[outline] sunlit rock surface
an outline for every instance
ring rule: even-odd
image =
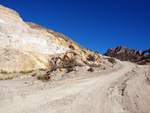
[[[0,69],[4,71],[13,72],[25,71],[30,70],[35,70],[41,68],[49,68],[49,60],[50,56],[54,56],[61,53],[64,53],[71,49],[70,45],[71,43],[60,37],[56,37],[53,33],[55,32],[51,33],[43,29],[35,29],[30,26],[22,20],[17,12],[1,5],[0,6]],[[72,43],[72,44],[74,48],[72,48],[78,50],[82,47],[78,47],[78,45]]]

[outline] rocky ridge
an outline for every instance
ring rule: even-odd
[[[106,53],[104,55],[112,57],[114,57],[123,61],[127,61],[133,59],[134,59],[135,56],[139,56],[143,53],[142,52],[141,50],[136,50],[130,49],[126,47],[122,46],[118,46],[118,47],[111,49],[113,48],[108,49]]]

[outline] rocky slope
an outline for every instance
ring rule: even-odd
[[[0,56],[0,69],[3,71],[12,72],[16,72],[34,70],[42,68],[49,68],[49,64],[50,56],[52,55],[54,56],[58,54],[64,53],[70,50],[80,50],[84,48],[72,40],[62,34],[55,32],[51,30],[32,23],[26,23],[22,20],[17,12],[13,10],[0,5]]]
[[[122,46],[118,46],[118,47],[111,49],[113,48],[108,49],[106,53],[104,55],[112,57],[114,57],[123,61],[125,61],[129,60],[134,59],[135,56],[139,56],[143,53],[142,52],[140,49],[139,51],[127,48],[127,47]]]
[[[94,71],[100,71],[107,68],[107,66],[109,67],[113,65],[112,63],[108,62],[108,59],[102,58],[104,57],[96,52],[92,52],[89,48],[88,50],[85,49],[80,45],[71,39],[62,34],[41,26],[30,22],[24,22],[16,11],[13,10],[0,5],[0,78],[11,76],[15,75],[15,73],[29,73],[38,70],[49,70],[48,74],[46,75],[50,76],[51,72],[51,71],[55,71],[59,73],[63,73],[62,75],[71,70],[75,66],[82,66],[85,70]],[[56,73],[52,74],[55,75]],[[73,65],[71,64],[74,63]],[[68,66],[63,66],[66,65]]]

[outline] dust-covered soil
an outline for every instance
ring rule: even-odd
[[[83,71],[82,69],[78,69],[77,71],[69,73],[62,78],[56,81],[52,81],[46,82],[38,81],[31,78],[23,80],[17,79],[10,80],[0,81],[0,113],[150,113],[150,66],[148,65],[139,66],[132,63],[126,62],[121,62],[117,61],[120,62],[110,69],[101,72],[93,73]]]

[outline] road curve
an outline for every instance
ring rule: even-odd
[[[99,75],[91,77],[88,77],[84,79],[74,79],[70,82],[65,82],[58,86],[54,88],[41,89],[35,90],[37,86],[29,86],[29,88],[24,89],[20,89],[18,85],[14,87],[9,85],[5,85],[6,82],[0,84],[1,88],[0,91],[0,113],[150,113],[150,66],[138,66],[134,64],[126,62],[121,62],[122,67],[112,72]]]

